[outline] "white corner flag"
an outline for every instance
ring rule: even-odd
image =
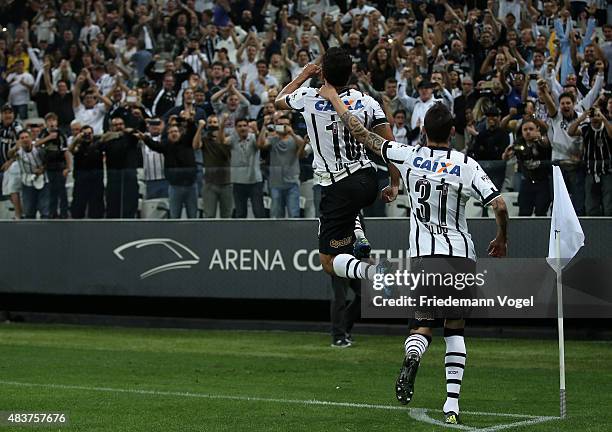
[[[562,176],[561,169],[557,166],[553,166],[553,175],[554,197],[549,240],[549,250],[547,260],[548,264],[555,270],[557,283],[558,317],[559,349],[560,377],[560,417],[565,419],[566,413],[564,346],[563,309],[562,284],[562,270],[577,253],[584,244],[585,237],[577,216],[574,209]]]

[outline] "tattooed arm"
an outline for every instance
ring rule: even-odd
[[[381,155],[381,147],[386,140],[382,137],[374,132],[368,131],[358,118],[350,113],[347,108],[338,95],[336,89],[332,86],[326,83],[319,91],[320,95],[330,101],[344,124],[349,130],[352,136],[358,141],[362,143],[372,150],[375,154]]]

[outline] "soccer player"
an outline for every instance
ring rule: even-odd
[[[384,139],[375,133],[368,131],[354,115],[347,109],[334,88],[326,83],[319,91],[320,96],[330,100],[346,127],[355,138],[382,156],[385,161],[394,163],[400,170],[411,201],[410,256],[417,263],[430,262],[441,257],[455,268],[474,269],[476,256],[465,218],[465,203],[471,196],[492,207],[496,215],[497,235],[488,248],[489,255],[495,257],[505,256],[507,247],[506,237],[508,216],[505,202],[494,185],[477,162],[462,153],[449,149],[448,142],[453,126],[452,113],[442,104],[433,105],[425,114],[424,123],[427,145],[412,147]],[[459,424],[459,406],[458,401],[466,357],[464,337],[464,319],[456,319],[446,319],[444,323],[444,334],[446,345],[445,363],[447,382],[447,397],[443,407],[446,423]],[[431,342],[432,328],[436,323],[431,316],[424,315],[412,320],[410,335],[405,342],[405,357],[396,385],[396,396],[401,403],[406,404],[412,399],[415,379],[420,360]]]
[[[300,74],[280,92],[275,102],[275,108],[283,110],[293,109],[301,113],[305,120],[314,155],[315,174],[322,189],[319,224],[319,246],[320,258],[323,268],[328,274],[353,279],[372,279],[377,269],[368,263],[359,261],[352,255],[355,221],[360,211],[374,202],[378,194],[378,184],[375,165],[368,157],[362,144],[352,136],[349,129],[342,124],[338,114],[327,100],[320,96],[316,88],[300,87],[309,79],[322,73],[323,77],[337,92],[358,121],[366,128],[389,140],[394,139],[383,109],[373,98],[347,86],[352,70],[352,60],[348,53],[340,48],[331,48],[323,55],[321,65],[308,64]],[[391,202],[397,197],[400,173],[393,165],[389,164],[391,184],[382,191],[384,201]],[[367,239],[357,237],[356,250],[364,245],[368,248]]]

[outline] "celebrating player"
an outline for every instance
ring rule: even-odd
[[[411,201],[410,255],[417,265],[442,257],[451,267],[474,272],[476,256],[465,218],[465,204],[470,196],[493,208],[496,216],[497,234],[488,247],[489,256],[500,257],[505,256],[507,247],[506,236],[508,215],[505,203],[494,185],[477,162],[461,153],[450,149],[447,144],[453,128],[453,116],[443,104],[436,104],[427,111],[424,120],[424,131],[428,145],[412,147],[388,140],[366,129],[361,123],[347,108],[333,86],[326,83],[319,91],[319,95],[329,100],[345,125],[354,137],[375,152],[380,153],[386,162],[391,162],[399,168]],[[443,407],[446,423],[459,424],[459,396],[466,356],[464,337],[464,320],[457,316],[444,321],[444,334],[446,345],[445,363],[447,382],[447,397]],[[412,322],[410,335],[405,342],[405,357],[396,385],[396,396],[401,403],[406,404],[412,399],[415,379],[420,361],[431,341],[432,327],[438,322],[426,314],[418,314]]]
[[[320,259],[324,270],[329,274],[352,279],[372,279],[376,270],[373,265],[360,261],[351,255],[356,218],[362,209],[371,205],[376,199],[378,192],[375,164],[369,159],[362,144],[352,136],[349,128],[343,125],[332,104],[319,95],[316,88],[301,87],[305,81],[321,73],[326,80],[342,98],[343,105],[351,110],[355,119],[362,125],[389,140],[393,139],[391,129],[382,108],[373,98],[347,86],[352,70],[352,61],[347,52],[339,48],[331,48],[323,55],[321,67],[309,63],[300,74],[280,92],[275,102],[276,109],[292,109],[301,113],[307,125],[308,134],[314,150],[315,174],[323,187],[320,207],[319,244]],[[390,163],[391,184],[382,191],[383,200],[390,202],[396,198],[398,192],[400,172]]]

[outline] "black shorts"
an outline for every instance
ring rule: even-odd
[[[361,209],[369,206],[376,200],[378,192],[378,181],[375,168],[364,168],[333,184],[322,188],[319,224],[319,252],[324,254],[335,255],[342,253],[352,253],[353,248],[355,220]]]
[[[462,257],[452,257],[444,255],[430,255],[432,256],[414,257],[410,260],[411,266],[410,270],[413,274],[423,272],[427,274],[439,273],[456,275],[460,273],[467,274],[476,274],[476,262],[468,258]],[[445,319],[457,320],[463,319],[470,314],[461,308],[438,307],[426,308],[428,309],[414,311],[414,317],[410,323],[410,328],[415,329],[421,327],[435,328],[436,327],[443,327]],[[453,298],[471,298],[475,296],[475,290],[466,288],[460,291],[443,285],[438,286],[435,283],[423,289],[421,294],[425,294],[429,296],[445,297],[452,292]]]

